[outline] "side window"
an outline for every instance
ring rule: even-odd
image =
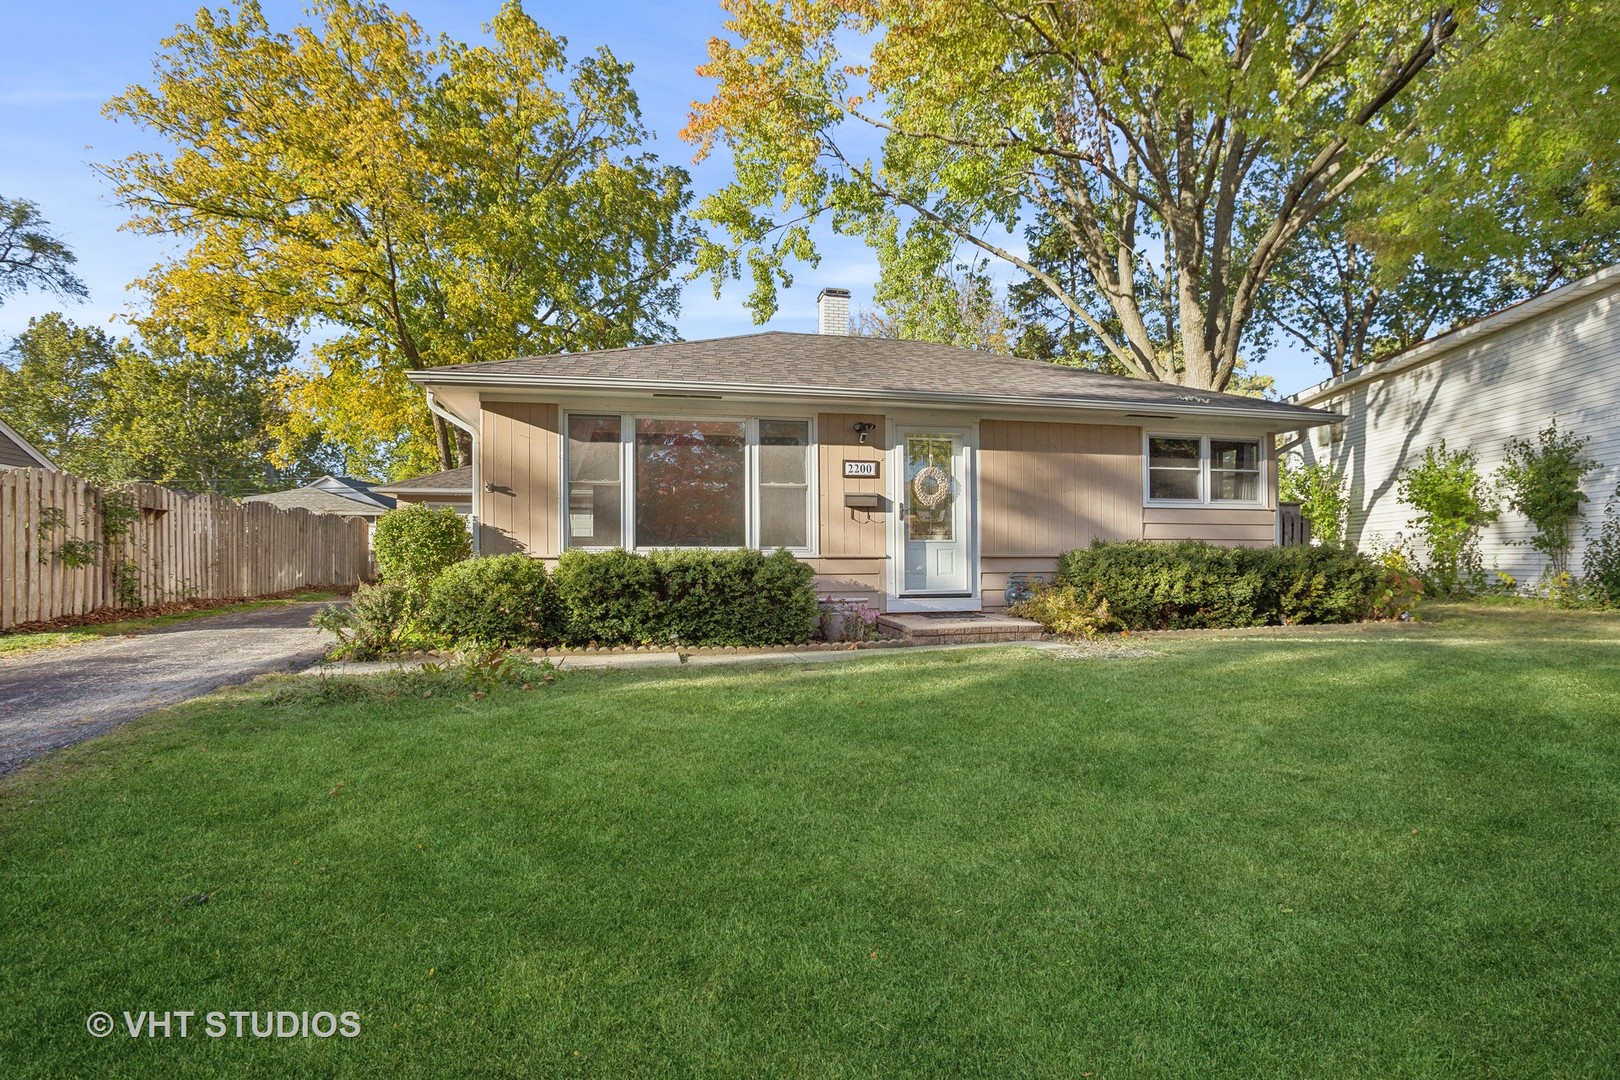
[[[1201,500],[1201,440],[1197,438],[1167,437],[1154,437],[1149,439],[1149,498],[1154,499],[1179,500]]]
[[[1259,504],[1265,500],[1265,462],[1262,442],[1257,439],[1175,435],[1149,435],[1146,441],[1147,501],[1207,505],[1225,502]]]
[[[568,419],[568,546],[593,547],[613,547],[621,544],[621,502],[622,480],[621,421],[618,416],[573,415]]]
[[[1232,501],[1255,502],[1261,499],[1261,468],[1260,445],[1258,441],[1210,439],[1209,444],[1210,483],[1209,488],[1211,501]]]
[[[758,426],[758,491],[759,525],[758,546],[767,551],[782,547],[809,548],[809,457],[810,435],[808,421],[760,420]]]

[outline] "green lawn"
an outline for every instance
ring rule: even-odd
[[[1431,606],[1432,624],[1397,630],[1150,639],[1150,657],[1054,660],[1027,648],[881,655],[835,664],[574,674],[532,691],[377,695],[337,683],[268,683],[134,724],[0,783],[0,1059],[8,1076],[177,1075],[1012,1077],[1229,1076],[1597,1076],[1620,1074],[1620,618],[1534,609]],[[208,1038],[201,1013],[277,1009],[359,1013],[358,1038]],[[195,1009],[190,1039],[130,1039],[122,1012]],[[121,1030],[99,1041],[84,1030],[92,1010],[112,1012]]]
[[[200,617],[246,611],[292,603],[332,601],[344,595],[333,590],[311,588],[287,597],[224,603],[149,617],[72,627],[61,630],[18,633],[0,633],[0,656],[17,655],[45,648],[94,640],[106,637],[133,634]]]

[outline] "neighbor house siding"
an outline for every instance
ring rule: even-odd
[[[40,467],[38,462],[31,457],[24,449],[0,432],[0,468],[33,468]]]
[[[478,500],[481,550],[485,555],[518,551],[545,558],[558,556],[562,445],[559,430],[559,410],[556,404],[485,401],[482,405],[482,491],[473,493]]]
[[[853,511],[844,505],[845,493],[876,494],[884,498],[889,478],[881,473],[886,467],[887,432],[884,417],[877,413],[820,413],[816,419],[819,466],[818,489],[819,557],[808,560],[817,572],[816,587],[819,592],[832,595],[867,598],[875,601],[886,590],[886,532],[889,520],[887,505],[879,512]],[[880,476],[875,479],[845,479],[841,471],[844,460],[880,461]],[[863,445],[853,427],[858,421],[876,425]]]
[[[1532,441],[1556,414],[1559,430],[1590,438],[1586,452],[1604,467],[1588,476],[1583,486],[1589,497],[1583,525],[1576,528],[1573,567],[1578,573],[1587,541],[1586,528],[1601,520],[1604,503],[1620,481],[1620,291],[1612,289],[1589,299],[1577,300],[1517,325],[1463,343],[1414,366],[1332,389],[1309,403],[1347,414],[1341,439],[1326,441],[1306,432],[1290,451],[1306,462],[1328,461],[1345,472],[1349,498],[1348,539],[1362,549],[1419,535],[1409,523],[1415,512],[1398,499],[1398,477],[1444,439],[1449,449],[1474,449],[1481,474],[1490,478],[1503,463],[1505,443],[1514,437]],[[1545,558],[1525,544],[1534,532],[1526,520],[1504,507],[1499,521],[1483,530],[1480,553],[1486,570],[1500,569],[1525,583],[1537,581],[1546,566]]]
[[[986,606],[1001,606],[1009,577],[1016,573],[1053,575],[1059,554],[1098,540],[1131,540],[1142,536],[1141,429],[1127,426],[998,420],[983,420],[979,427],[979,458],[981,589]]]

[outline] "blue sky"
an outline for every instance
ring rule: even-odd
[[[157,240],[118,231],[127,216],[109,199],[107,186],[89,167],[138,150],[161,148],[143,132],[102,117],[101,104],[131,84],[149,82],[160,40],[178,24],[194,20],[198,0],[132,0],[126,3],[11,2],[5,15],[7,64],[0,71],[0,194],[33,200],[79,258],[78,271],[92,292],[87,303],[72,304],[34,293],[9,297],[0,308],[0,342],[9,341],[33,316],[60,309],[81,323],[106,323],[135,302],[125,286],[159,260],[163,249]],[[725,18],[717,4],[706,2],[598,2],[526,3],[527,11],[548,30],[567,39],[570,59],[603,45],[635,66],[634,82],[655,150],[663,160],[686,163],[700,197],[728,180],[729,163],[722,151],[700,165],[691,165],[692,147],[678,139],[692,101],[710,97],[711,84],[694,73]],[[877,260],[859,241],[836,236],[825,226],[816,233],[823,259],[817,267],[799,267],[768,329],[814,331],[816,295],[823,286],[849,287],[855,307],[868,307]],[[690,340],[759,330],[745,307],[747,282],[729,283],[717,301],[707,279],[686,284],[677,330]],[[392,7],[409,12],[432,36],[442,32],[467,42],[476,38],[500,0],[458,3],[435,0],[395,0]],[[1275,376],[1278,389],[1286,393],[1317,383],[1326,371],[1302,356],[1274,354],[1258,370]],[[277,30],[304,20],[302,4],[263,0],[266,16]]]

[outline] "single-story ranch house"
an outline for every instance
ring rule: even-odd
[[[1344,422],[1320,427],[1285,450],[1301,463],[1328,463],[1344,473],[1349,495],[1347,541],[1364,549],[1412,533],[1413,509],[1399,500],[1399,476],[1444,439],[1449,450],[1473,449],[1481,475],[1490,478],[1503,463],[1510,438],[1531,441],[1556,418],[1558,430],[1589,439],[1585,452],[1602,467],[1585,477],[1585,522],[1573,530],[1572,570],[1581,573],[1584,551],[1620,478],[1620,266],[1613,266],[1300,392],[1290,401],[1343,414]],[[1547,559],[1527,544],[1534,531],[1525,518],[1504,508],[1499,520],[1483,530],[1479,549],[1485,569],[1506,572],[1524,584],[1534,584],[1547,569]]]
[[[1335,418],[1301,406],[1114,377],[1067,367],[918,342],[847,336],[847,292],[826,290],[821,334],[771,332],[722,339],[444,367],[411,373],[435,413],[472,436],[475,538],[484,554],[516,551],[551,560],[567,549],[785,548],[816,567],[818,591],[892,611],[969,610],[1001,606],[1010,574],[1051,574],[1059,554],[1094,540],[1199,538],[1225,544],[1273,545],[1278,534],[1274,438]]]

